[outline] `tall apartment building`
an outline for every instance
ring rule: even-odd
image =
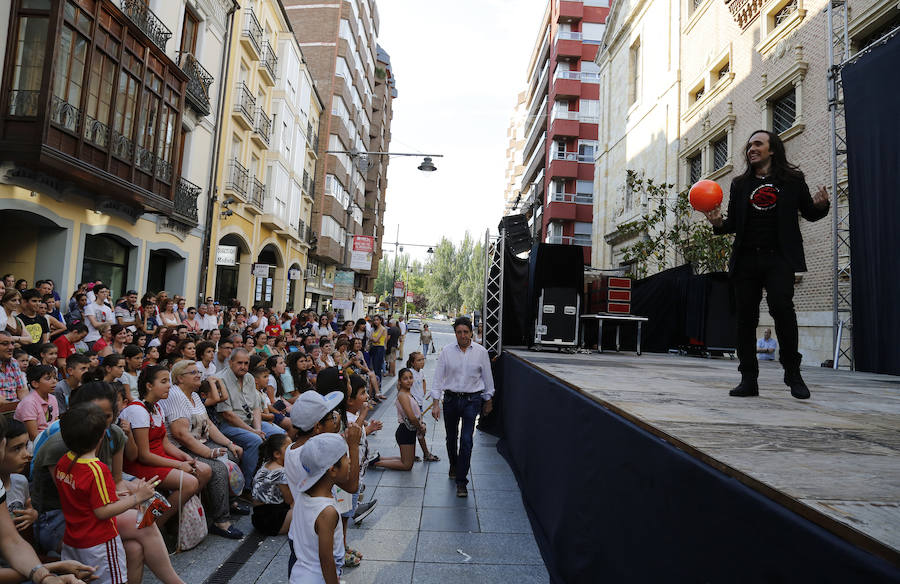
[[[88,0],[18,0],[1,4],[0,27],[7,39],[0,47],[3,74],[0,95],[0,226],[6,242],[0,263],[0,270],[28,280],[51,277],[62,295],[71,293],[79,281],[102,279],[117,298],[129,289],[185,295],[192,302],[197,297],[204,256],[204,235],[209,227],[207,202],[214,189],[211,154],[217,142],[226,61],[223,56],[231,41],[236,3],[231,0],[121,0],[101,2]]]
[[[525,126],[525,144],[522,155],[524,167],[520,190],[536,238],[544,243],[584,245],[584,262],[590,265],[593,212],[593,163],[598,144],[599,102],[598,67],[594,62],[609,10],[609,0],[549,0],[528,68],[527,111]]]
[[[377,259],[380,255],[388,156],[360,156],[356,152],[387,152],[389,147],[391,101],[395,96],[392,71],[386,53],[382,62],[377,42],[379,19],[375,0],[347,0],[323,2],[319,0],[284,0],[285,7],[326,106],[320,124],[322,138],[319,144],[311,228],[318,235],[317,244],[310,257],[310,279],[307,284],[307,303],[321,311],[333,305],[336,275],[346,285],[348,277],[353,280],[354,295],[372,290],[377,273]],[[375,249],[369,269],[356,268],[351,275],[350,258],[354,235],[375,237]]]
[[[217,149],[217,196],[214,206],[206,293],[223,302],[236,299],[246,306],[288,307],[298,310],[303,307],[305,274],[311,241],[309,224],[312,208],[312,180],[317,162],[316,154],[317,130],[323,107],[281,2],[277,0],[247,0],[235,15],[238,30],[229,48],[229,74],[220,142]]]
[[[523,91],[518,94],[516,106],[507,129],[508,146],[506,152],[506,164],[504,182],[504,215],[518,213],[522,202],[521,189],[521,176],[525,169],[522,159],[522,153],[525,142],[524,132],[525,128],[526,102],[527,93]]]

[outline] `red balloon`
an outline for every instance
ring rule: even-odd
[[[700,180],[691,187],[689,194],[689,202],[694,209],[701,212],[707,212],[713,210],[721,204],[723,199],[723,193],[722,189],[716,182],[709,180]]]

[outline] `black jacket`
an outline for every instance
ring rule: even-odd
[[[824,208],[819,208],[814,205],[808,186],[802,178],[796,179],[771,179],[780,192],[776,209],[777,219],[778,244],[780,251],[792,267],[795,272],[807,272],[802,236],[800,232],[798,213],[811,222],[817,221],[827,216],[830,206],[830,200]],[[743,180],[738,177],[731,183],[727,216],[720,227],[712,227],[715,234],[735,233],[735,237],[731,256],[729,262],[729,272],[734,272],[737,257],[740,251],[744,237],[746,221],[750,208],[751,181]]]

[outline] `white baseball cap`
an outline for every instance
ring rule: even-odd
[[[333,391],[324,396],[313,390],[304,391],[292,406],[290,416],[292,425],[307,433],[327,414],[338,406],[343,398],[343,393],[339,391]]]
[[[340,434],[332,433],[324,433],[312,437],[302,446],[299,458],[302,467],[307,473],[306,477],[299,483],[298,488],[300,492],[305,492],[318,482],[331,467],[341,460],[343,456],[348,455],[348,444]]]

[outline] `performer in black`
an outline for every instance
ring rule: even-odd
[[[798,351],[798,327],[793,303],[794,273],[807,271],[797,212],[809,221],[817,221],[828,214],[830,204],[828,192],[821,186],[812,197],[801,170],[787,161],[784,145],[778,135],[767,131],[753,132],[745,148],[746,171],[732,181],[727,217],[723,218],[720,207],[705,213],[716,234],[736,233],[728,269],[734,289],[737,314],[737,353],[740,361],[741,383],[729,392],[732,397],[758,396],[758,365],[755,348],[755,335],[759,319],[759,308],[764,288],[780,345],[780,361],[784,369],[784,380],[796,399],[808,399],[810,393],[800,374],[801,356]]]

